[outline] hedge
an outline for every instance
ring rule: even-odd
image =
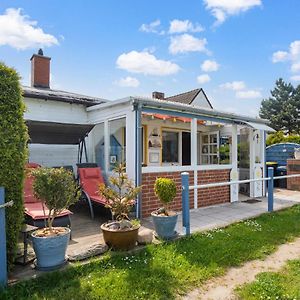
[[[286,142],[300,144],[300,135],[298,134],[293,134],[285,135],[284,132],[280,131],[278,131],[274,133],[269,135],[266,142],[267,146],[274,144],[281,143],[288,143]]]
[[[26,127],[23,116],[25,110],[25,106],[23,102],[22,91],[20,83],[20,77],[14,69],[8,67],[4,64],[0,62],[0,186],[5,187],[5,198],[6,202],[13,200],[14,206],[6,209],[6,223],[7,243],[8,267],[11,268],[16,254],[18,237],[23,221],[24,209],[23,200],[24,165],[27,158],[27,144],[28,136]]]

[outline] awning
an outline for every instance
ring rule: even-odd
[[[244,124],[254,129],[259,130],[263,130],[267,132],[275,132],[277,131],[267,125],[262,123],[256,123],[252,122],[242,121],[241,124]]]
[[[64,123],[48,122],[27,120],[26,123],[28,127],[29,135],[30,138],[29,143],[38,144],[71,144],[75,145],[80,143],[80,142],[92,129],[95,125],[85,124],[74,124]]]

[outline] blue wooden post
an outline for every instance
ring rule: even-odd
[[[273,196],[274,182],[274,178],[273,180],[274,174],[274,169],[273,167],[269,167],[268,170],[268,177],[270,177],[270,179],[268,183],[268,212],[272,212],[273,210],[274,194]]]
[[[182,188],[182,224],[185,235],[189,235],[190,233],[190,218],[189,199],[189,173],[187,172],[183,172],[182,174],[181,172]]]
[[[5,198],[4,189],[5,188],[1,187],[0,188],[0,286],[6,286],[7,282],[7,267],[6,246],[6,238],[5,219],[5,207],[1,207],[5,202]]]

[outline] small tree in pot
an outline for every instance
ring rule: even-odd
[[[174,199],[177,193],[176,183],[172,179],[166,178],[157,178],[155,182],[154,188],[155,194],[163,205],[163,207],[155,211],[151,214],[155,229],[157,235],[161,238],[165,239],[169,239],[173,238],[176,234],[175,229],[177,221],[178,215],[176,212],[170,210],[169,207],[170,204]]]
[[[41,201],[45,217],[45,228],[39,229],[32,233],[33,246],[37,259],[37,268],[44,270],[48,270],[56,268],[64,264],[66,251],[70,236],[70,229],[66,227],[53,227],[53,223],[56,217],[58,216],[71,205],[78,201],[80,196],[80,187],[75,183],[72,173],[62,168],[37,168],[31,172],[34,178],[33,188],[35,197]],[[48,212],[46,216],[46,207]]]
[[[125,164],[118,164],[114,170],[116,176],[110,176],[109,181],[111,186],[100,185],[99,192],[106,200],[106,207],[110,209],[112,214],[113,220],[101,225],[101,227],[106,244],[116,250],[127,250],[133,248],[136,244],[138,234],[138,230],[140,226],[138,220],[130,220],[129,214],[136,202],[136,198],[142,187],[135,187],[132,181],[128,179]]]

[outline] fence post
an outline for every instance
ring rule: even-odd
[[[268,167],[268,177],[270,177],[270,179],[268,183],[268,212],[272,212],[273,210],[274,194],[273,196],[274,184],[274,168],[272,167]]]
[[[181,172],[182,188],[182,224],[185,235],[189,235],[190,233],[190,218],[189,199],[189,173],[187,172],[183,172],[182,174]]]
[[[5,207],[1,207],[5,203],[5,199],[4,188],[0,187],[0,287],[5,287],[7,283],[7,266],[6,245],[6,238],[5,219]]]

